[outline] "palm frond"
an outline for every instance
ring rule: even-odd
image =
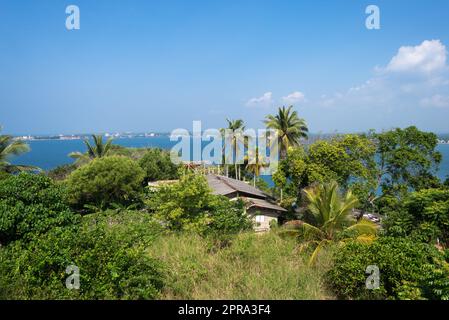
[[[326,239],[324,239],[317,245],[309,259],[308,266],[313,266],[311,265],[315,264],[315,263],[320,252],[323,247],[330,243],[330,241]]]
[[[378,230],[378,226],[373,222],[364,218],[359,221],[345,229],[348,231],[354,231],[359,235],[376,235]]]

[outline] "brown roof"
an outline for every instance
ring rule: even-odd
[[[230,178],[213,174],[208,174],[207,179],[208,183],[212,190],[212,193],[218,195],[228,195],[236,192],[242,195],[246,195],[258,198],[267,198],[267,195],[258,189],[246,183],[246,182]]]
[[[286,212],[287,210],[275,204],[263,199],[246,199],[250,201],[250,205],[248,208],[254,207],[266,209],[270,209],[272,210]]]

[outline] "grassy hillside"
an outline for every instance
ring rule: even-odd
[[[308,267],[306,263],[307,256],[298,252],[297,242],[292,239],[282,239],[274,233],[260,234],[244,233],[236,237],[229,247],[214,251],[212,246],[202,238],[196,235],[171,235],[159,238],[148,250],[150,256],[163,260],[166,269],[167,281],[160,298],[165,299],[330,299],[335,298],[326,290],[323,280],[323,276],[330,264],[330,257],[329,252],[323,252],[316,266]]]

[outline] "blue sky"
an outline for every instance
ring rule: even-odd
[[[244,119],[248,127],[261,128],[264,115],[275,112],[278,106],[292,103],[314,132],[347,132],[386,129],[414,124],[423,129],[438,132],[449,132],[449,78],[447,52],[449,44],[449,1],[290,1],[284,0],[134,1],[98,0],[94,1],[20,0],[0,0],[0,122],[4,132],[16,134],[45,134],[124,131],[170,131],[176,128],[191,128],[193,120],[202,120],[203,128],[224,126],[226,117]],[[370,3],[380,7],[381,30],[368,30],[365,26],[365,9]],[[80,30],[67,31],[65,7],[72,3],[80,8]]]

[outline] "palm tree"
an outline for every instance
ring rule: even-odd
[[[286,157],[288,148],[290,146],[295,146],[299,145],[300,139],[309,137],[307,136],[308,130],[307,125],[304,119],[298,117],[297,111],[292,111],[293,106],[289,106],[287,109],[284,105],[282,108],[278,108],[278,115],[270,115],[266,116],[266,120],[264,122],[268,128],[276,130],[279,136],[280,150],[280,156],[282,160]]]
[[[255,187],[257,177],[259,177],[261,169],[268,166],[268,164],[266,160],[262,158],[258,151],[258,146],[257,148],[256,146],[255,151],[248,150],[248,152],[246,156],[245,155],[246,168],[249,172],[253,173],[253,184]],[[254,161],[250,160],[254,157]]]
[[[238,176],[237,153],[238,144],[237,138],[235,134],[239,131],[243,131],[245,129],[244,122],[243,120],[239,119],[235,120],[227,119],[226,120],[228,124],[227,130],[228,128],[233,134],[231,144],[232,144],[232,148],[231,153],[232,151],[235,156],[235,164],[234,162],[235,168],[235,177],[237,180]]]
[[[335,181],[330,183],[323,184],[310,187],[304,190],[305,195],[308,203],[307,208],[306,222],[303,222],[298,230],[303,238],[309,242],[304,243],[307,246],[311,244],[316,246],[314,251],[310,259],[309,264],[314,262],[321,248],[330,243],[337,241],[346,241],[350,239],[355,239],[362,242],[369,242],[373,240],[377,230],[377,225],[369,220],[363,218],[358,221],[353,217],[353,210],[358,203],[358,199],[349,191],[343,195],[339,192],[338,184]]]
[[[0,171],[10,173],[15,173],[23,171],[37,171],[41,169],[33,166],[21,165],[14,165],[8,162],[8,159],[12,156],[19,155],[28,152],[30,149],[26,143],[21,140],[15,139],[9,135],[0,135]]]
[[[93,143],[92,145],[87,139],[83,140],[87,148],[87,152],[85,153],[77,152],[73,152],[68,155],[73,158],[78,162],[86,162],[95,158],[101,158],[108,155],[111,149],[112,145],[112,138],[109,138],[105,143],[103,140],[103,135],[92,135]]]

